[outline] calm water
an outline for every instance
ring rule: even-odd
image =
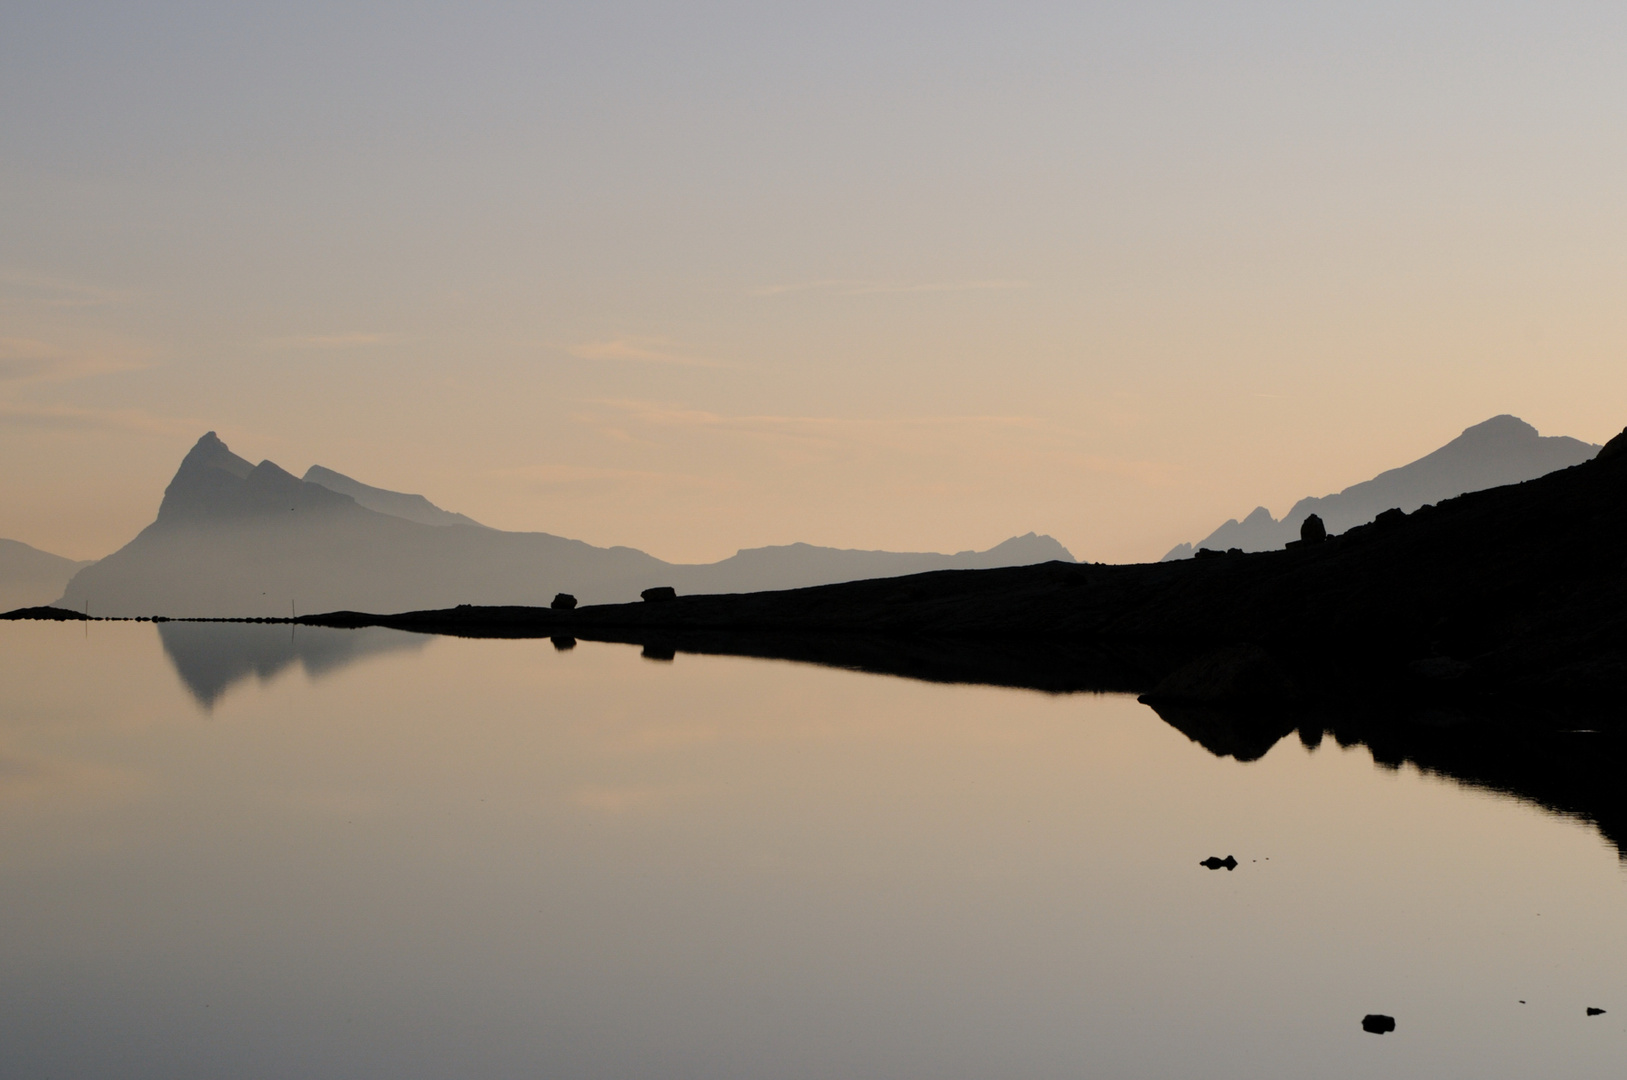
[[[391,633],[239,627],[0,624],[0,1069],[7,1077],[137,1077],[1620,1077],[1627,1068],[1627,885],[1615,850],[1588,824],[1407,769],[1377,768],[1366,750],[1285,740],[1253,764],[1214,757],[1131,699],[934,685],[785,663],[688,656],[658,663],[627,646],[429,639]],[[1399,1030],[1381,1038],[1359,1030],[1365,1012],[1394,1014]],[[1235,873],[1198,867],[1204,856],[1239,858]]]

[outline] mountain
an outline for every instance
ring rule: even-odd
[[[1466,429],[1459,437],[1422,458],[1326,497],[1301,499],[1279,521],[1264,507],[1258,507],[1242,520],[1231,519],[1197,544],[1179,544],[1164,557],[1164,561],[1190,557],[1195,549],[1261,551],[1277,549],[1298,538],[1301,523],[1312,513],[1319,515],[1329,533],[1339,533],[1370,521],[1384,511],[1395,507],[1409,513],[1425,505],[1466,493],[1524,481],[1589,460],[1601,448],[1569,437],[1544,437],[1520,418],[1504,414]]]
[[[773,656],[957,682],[981,681],[1051,690],[1135,690],[1191,736],[1247,761],[1303,718],[1317,723],[1336,712],[1387,715],[1439,730],[1492,719],[1504,731],[1564,733],[1582,754],[1620,744],[1627,732],[1627,437],[1625,430],[1587,462],[1523,482],[1461,495],[1407,514],[1397,509],[1342,534],[1269,552],[1133,565],[1064,564],[944,572],[749,594],[683,596],[660,602],[588,606],[569,611],[519,607],[463,608],[378,616],[342,612],[310,617],[308,624],[335,627],[375,626],[464,636],[577,638],[642,644],[651,659],[672,659],[677,652]],[[1236,709],[1234,738],[1215,725],[1211,709]]]
[[[72,560],[42,551],[19,541],[0,538],[0,611],[45,604],[60,596],[71,578],[91,562]]]
[[[674,575],[686,593],[725,593],[795,588],[842,581],[894,577],[940,569],[972,569],[1033,564],[1051,561],[1074,562],[1072,554],[1053,538],[1030,533],[1010,539],[984,552],[964,551],[953,555],[840,549],[798,544],[747,549],[717,563],[674,567]]]
[[[312,465],[302,478],[307,482],[315,483],[337,493],[350,496],[361,506],[377,512],[427,525],[480,525],[476,521],[462,514],[450,512],[437,507],[422,495],[400,493],[367,485],[342,474],[319,465]]]
[[[1073,559],[1050,537],[1020,536],[988,551],[951,554],[850,551],[801,545],[747,550],[717,564],[674,565],[629,547],[603,548],[545,533],[505,532],[469,522],[443,523],[448,514],[419,497],[368,487],[325,468],[298,479],[268,460],[251,466],[210,431],[190,450],[167,488],[155,521],[122,549],[78,573],[67,586],[59,605],[110,615],[263,617],[324,610],[398,611],[468,604],[548,604],[556,592],[569,592],[585,603],[632,600],[650,586],[669,585],[684,593],[791,587],[931,570]],[[360,488],[363,498],[328,487],[329,482]]]

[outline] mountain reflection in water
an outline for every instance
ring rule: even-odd
[[[312,627],[262,624],[169,622],[158,624],[159,635],[166,655],[195,700],[204,710],[211,710],[231,686],[252,676],[266,682],[298,661],[309,678],[320,678],[373,655],[424,649],[431,637],[376,626],[356,631]]]
[[[1148,659],[1014,641],[957,654],[918,639],[901,652],[876,639],[746,644],[834,664],[696,656],[697,641],[444,640],[246,624],[0,623],[0,965],[0,1037],[7,1076],[506,1077],[768,1080],[840,1075],[952,1080],[1143,1076],[1373,1080],[1387,1076],[1619,1077],[1627,1066],[1627,897],[1616,852],[1581,815],[1618,836],[1602,784],[1618,754],[1598,735],[1554,732],[1519,743],[1493,721],[1353,704],[1337,716],[1264,710],[1156,715],[1128,694],[1089,692]],[[974,675],[1018,685],[1037,678],[1084,692],[1043,693],[964,684]],[[1369,1014],[1397,1018],[1382,1039],[1360,1026]],[[335,679],[313,676],[368,654]]]
[[[1568,723],[1520,723],[1440,709],[1428,702],[1382,699],[1361,701],[1335,712],[1322,708],[1210,708],[1152,704],[1159,717],[1213,754],[1246,763],[1258,760],[1284,738],[1296,733],[1307,748],[1315,748],[1329,734],[1343,747],[1367,745],[1377,766],[1395,770],[1407,762],[1430,774],[1517,799],[1555,813],[1589,822],[1627,859],[1627,788],[1619,780],[1627,771],[1627,739],[1601,722],[1597,730],[1585,716]],[[791,634],[702,631],[660,635],[599,628],[581,634],[586,638],[640,645],[646,658],[668,660],[684,653],[786,660],[923,681],[1032,689],[1050,693],[1131,692],[1152,682],[1149,672],[1170,669],[1170,660],[1147,650],[1068,640],[893,637],[840,634]]]

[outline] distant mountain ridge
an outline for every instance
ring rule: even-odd
[[[462,514],[443,510],[421,495],[401,493],[371,486],[319,465],[313,465],[305,473],[303,479],[351,497],[361,506],[378,512],[428,525],[481,525],[477,521]]]
[[[165,491],[156,519],[123,548],[72,577],[58,603],[75,609],[87,602],[101,614],[254,617],[329,610],[397,611],[463,604],[548,605],[556,592],[569,592],[585,603],[634,600],[644,588],[668,584],[683,593],[778,589],[936,570],[1075,560],[1055,539],[1030,533],[984,551],[953,554],[852,551],[801,544],[744,550],[714,565],[671,564],[629,547],[603,548],[545,533],[515,533],[492,529],[445,511],[421,497],[372,487],[318,466],[299,479],[268,460],[251,466],[210,431],[191,448]]]
[[[1196,544],[1177,544],[1162,561],[1191,557],[1196,549],[1259,551],[1274,550],[1299,537],[1300,526],[1310,514],[1318,514],[1329,533],[1340,533],[1373,520],[1379,514],[1394,507],[1410,513],[1421,507],[1471,492],[1528,480],[1587,461],[1599,452],[1600,446],[1564,436],[1543,437],[1532,425],[1505,413],[1468,428],[1457,438],[1422,458],[1327,496],[1300,499],[1279,521],[1265,507],[1258,507],[1242,520],[1231,519]]]
[[[62,594],[70,579],[91,562],[72,560],[46,552],[19,541],[0,538],[0,611],[49,603]]]

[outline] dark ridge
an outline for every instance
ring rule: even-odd
[[[1523,483],[1465,495],[1409,515],[1395,511],[1339,536],[1274,552],[1125,567],[1052,562],[1035,566],[931,573],[775,592],[678,597],[664,602],[585,606],[572,611],[532,607],[465,607],[382,616],[341,611],[300,620],[321,625],[373,625],[466,636],[555,636],[624,641],[670,641],[680,649],[830,658],[841,666],[883,666],[891,661],[861,659],[884,652],[945,658],[928,666],[960,681],[989,681],[1040,688],[1078,687],[1100,676],[1103,688],[1157,691],[1167,679],[1196,688],[1162,695],[1201,701],[1263,696],[1275,700],[1404,697],[1538,717],[1584,708],[1616,720],[1627,688],[1627,438],[1624,434],[1590,462]]]
[[[101,621],[98,619],[91,619],[86,613],[52,606],[36,606],[17,609],[0,614],[0,620],[80,621]]]

